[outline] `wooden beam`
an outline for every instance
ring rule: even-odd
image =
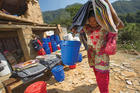
[[[17,30],[21,28],[21,26],[15,25],[2,24],[0,24],[0,30],[4,30],[2,29],[9,30],[10,29]]]
[[[20,80],[14,78],[10,78],[2,82],[4,85],[5,86],[11,85],[12,84]]]
[[[24,83],[23,82],[22,80],[19,81],[14,83],[10,85],[6,86],[8,93],[12,93],[12,89],[13,90]]]
[[[31,59],[30,54],[31,56],[30,49],[29,47],[31,46],[29,44],[31,39],[33,39],[31,37],[32,33],[32,29],[29,27],[25,27],[27,28],[23,28],[18,31],[17,31],[20,44],[23,51],[24,55],[26,61]]]
[[[32,29],[36,31],[41,31],[41,30],[45,31],[52,30],[56,30],[58,28],[56,27],[45,27],[37,26],[33,26]]]
[[[39,26],[25,25],[16,25],[10,24],[12,25],[4,24],[0,24],[0,30],[3,29],[1,30],[7,29],[9,32],[9,29],[13,29],[16,30],[23,28],[29,27],[36,31],[43,31],[41,30],[45,31],[52,30],[56,30],[57,28],[58,27],[53,27],[43,26]]]
[[[56,29],[55,34],[58,34],[61,40],[63,40],[63,32],[60,24],[57,25],[57,31]]]
[[[0,13],[0,19],[5,20],[9,20],[19,22],[17,21],[29,23],[35,23],[32,21],[28,20],[24,18],[20,18],[20,17],[6,14],[2,13]]]
[[[13,93],[12,92],[11,89],[8,88],[8,86],[9,86],[18,81],[19,81],[19,79],[11,78],[9,78],[9,79],[2,82],[3,85],[6,89],[7,87],[7,89],[8,93]],[[1,93],[7,93],[6,91]]]
[[[23,81],[18,79],[12,78],[11,78],[7,80],[3,82],[3,83],[5,87],[7,92],[5,93],[12,93],[12,90],[23,84]]]
[[[17,16],[9,15],[2,13],[0,13],[0,20],[2,21],[11,22],[15,24],[21,23],[22,24],[34,24],[38,26],[49,26],[56,27],[56,24],[48,24],[44,23],[42,24],[35,22],[34,22],[30,20],[25,19],[27,18],[22,18]]]
[[[0,19],[0,24],[7,24],[11,25],[9,24],[16,25],[26,25],[39,26],[43,26],[47,27],[45,26],[50,27],[56,27],[58,25],[54,24],[50,24],[42,23],[44,24],[32,23],[20,22],[7,21],[3,20],[5,21],[1,20]]]

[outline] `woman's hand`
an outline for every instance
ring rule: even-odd
[[[120,22],[117,26],[117,28],[118,30],[124,28],[124,25],[122,21],[120,19]]]

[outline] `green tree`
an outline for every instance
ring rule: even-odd
[[[135,17],[136,23],[140,23],[140,11],[138,12],[137,12]]]
[[[140,34],[140,24],[138,23],[127,23],[126,22],[125,27],[123,30],[119,31],[119,33],[118,37],[119,35],[118,44],[121,45],[121,48],[130,49],[134,49],[140,51],[140,46],[139,48],[140,44],[140,36],[139,38]]]
[[[129,13],[126,15],[126,16],[125,20],[129,23],[131,23],[135,22],[134,16]]]
[[[74,17],[82,5],[83,4],[74,4],[70,6],[68,6],[66,7],[66,11],[69,12],[72,18]]]

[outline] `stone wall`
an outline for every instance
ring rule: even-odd
[[[43,20],[42,13],[40,9],[40,6],[38,0],[27,0],[28,5],[26,6],[28,6],[28,10],[26,11],[25,15],[20,16],[23,18],[27,18],[25,19],[32,21],[36,23],[40,23],[40,24],[44,23]]]

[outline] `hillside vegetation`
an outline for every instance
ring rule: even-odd
[[[134,49],[138,51],[140,51],[140,20],[140,0],[121,0],[117,1],[112,4],[115,9],[119,15],[119,16],[121,19],[125,24],[125,28],[120,31],[119,32],[118,47],[121,49],[127,49],[129,50]],[[70,25],[71,27],[72,19],[75,15],[82,5],[77,3],[76,4],[70,5],[63,9],[61,9],[54,11],[49,11],[43,12],[44,21],[47,23],[49,23],[62,24],[60,25],[67,27],[68,29]]]
[[[82,5],[82,4],[77,3],[75,4],[69,5],[65,8],[64,9],[60,9],[53,11],[47,11],[43,12],[43,17],[45,22],[48,23],[59,23],[65,25],[70,25],[71,20],[78,10]],[[118,1],[117,1],[113,3],[112,4],[118,14],[122,14],[121,15],[129,13],[135,13],[139,11],[140,10],[140,6],[139,3],[140,5],[140,0],[120,0]],[[67,22],[69,23],[65,23],[65,21]]]

